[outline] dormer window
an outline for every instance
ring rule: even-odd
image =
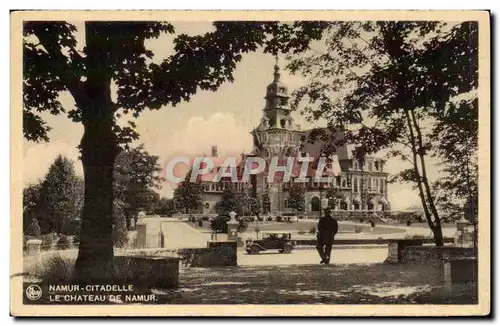
[[[280,87],[280,91],[279,89],[280,93],[285,93],[286,89],[282,87],[281,89]]]

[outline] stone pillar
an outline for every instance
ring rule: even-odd
[[[227,222],[228,229],[227,238],[228,241],[237,241],[238,239],[238,227],[239,223],[235,220],[235,217],[236,213],[232,212],[230,214],[231,220]]]
[[[136,224],[137,236],[137,248],[156,248],[160,247],[160,236],[158,231],[156,228],[152,228],[147,222],[141,222]]]
[[[466,219],[462,217],[463,218],[458,221],[457,220],[456,227],[457,231],[455,233],[455,240],[454,242],[455,246],[460,247],[468,247],[472,245],[472,238],[470,233],[468,230],[469,223]]]
[[[140,222],[136,224],[136,232],[137,230],[136,239],[136,247],[139,249],[146,248],[147,238],[147,223],[141,222]]]
[[[41,248],[42,240],[36,239],[31,239],[26,242],[27,250],[27,255],[36,259],[37,260],[41,260]]]

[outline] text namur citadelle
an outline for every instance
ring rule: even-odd
[[[116,284],[112,285],[89,285],[68,284],[64,285],[49,285],[49,302],[104,302],[108,301],[120,303],[121,302],[155,302],[157,299],[155,294],[134,294],[134,285],[120,285]]]

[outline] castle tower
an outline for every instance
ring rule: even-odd
[[[254,131],[254,152],[260,156],[267,158],[275,156],[295,156],[300,144],[300,132],[298,127],[294,122],[292,115],[292,111],[289,105],[288,87],[281,81],[280,69],[278,65],[278,60],[276,57],[276,63],[274,67],[273,81],[266,87],[265,105],[259,126]]]
[[[266,88],[265,98],[265,104],[259,126],[252,131],[254,139],[254,153],[270,161],[272,157],[285,157],[296,156],[300,147],[301,137],[301,133],[292,116],[292,110],[289,105],[288,87],[281,80],[281,76],[277,57],[276,63],[274,67],[273,80]],[[271,207],[271,212],[278,215],[283,210],[284,196],[282,189],[282,184],[267,184],[263,177],[257,179],[257,192],[261,194],[265,194],[269,196]]]

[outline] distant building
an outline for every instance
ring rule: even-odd
[[[387,182],[388,174],[384,170],[385,161],[374,157],[366,157],[362,167],[359,161],[353,158],[352,152],[353,146],[344,144],[337,147],[335,151],[340,169],[338,176],[329,176],[329,183],[317,183],[312,180],[306,185],[305,200],[305,211],[298,214],[310,217],[319,215],[322,203],[326,197],[327,190],[333,186],[336,190],[336,199],[329,201],[329,206],[333,208],[337,216],[352,217],[362,216],[362,212],[375,212],[390,211],[390,205],[387,198]],[[318,160],[324,153],[328,144],[327,140],[317,140],[311,143],[306,141],[313,130],[301,130],[300,125],[295,124],[289,104],[288,87],[281,82],[279,68],[277,64],[274,68],[274,80],[266,87],[265,104],[259,126],[251,131],[254,141],[252,153],[242,154],[242,159],[251,156],[257,156],[266,159],[273,157],[288,157],[307,156],[315,158],[315,162],[311,163],[313,169]],[[216,214],[215,207],[225,187],[233,187],[237,191],[248,191],[250,195],[258,199],[263,207],[264,197],[269,197],[265,200],[270,202],[270,210],[261,213],[275,216],[292,213],[287,200],[289,183],[274,182],[268,184],[265,172],[250,178],[249,182],[232,184],[230,180],[224,179],[217,183],[202,178],[203,196],[203,203],[196,212],[202,214]],[[344,136],[343,132],[335,132],[334,138],[330,132],[330,145],[332,138],[341,142]],[[212,149],[212,157],[217,157],[217,148],[215,145]]]

